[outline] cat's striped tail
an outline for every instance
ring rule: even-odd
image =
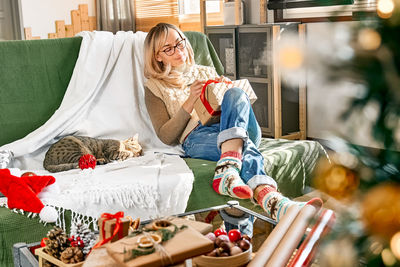
[[[53,172],[57,172],[66,171],[72,169],[77,169],[79,168],[79,164],[77,163],[66,163],[62,164],[50,165],[45,165],[44,168],[50,172],[55,173]]]

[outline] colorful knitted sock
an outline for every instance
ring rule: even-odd
[[[278,222],[283,216],[287,211],[290,206],[294,205],[298,205],[299,207],[303,207],[304,205],[309,204],[313,205],[317,207],[321,207],[323,202],[320,198],[314,198],[307,202],[299,202],[293,201],[279,193],[273,186],[267,186],[259,192],[257,201],[260,205],[267,213],[270,217]]]
[[[213,189],[218,193],[224,195],[228,195],[237,198],[243,199],[247,199],[252,197],[253,193],[250,187],[244,183],[240,176],[240,172],[242,164],[241,159],[241,155],[239,152],[231,151],[227,151],[221,155],[221,157],[217,164],[213,181]]]

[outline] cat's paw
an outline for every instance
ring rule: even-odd
[[[133,153],[128,151],[121,151],[119,155],[119,159],[122,160],[126,160],[128,158],[133,157]]]
[[[100,158],[96,160],[96,161],[98,165],[103,165],[108,163],[106,159],[104,158]]]

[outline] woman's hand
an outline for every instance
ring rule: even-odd
[[[190,93],[188,98],[182,106],[188,113],[191,113],[193,110],[195,101],[198,99],[201,93],[203,87],[206,81],[202,80],[196,80],[190,87]]]

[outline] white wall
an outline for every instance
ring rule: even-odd
[[[312,62],[307,73],[307,137],[326,139],[329,136],[333,134],[344,136],[351,141],[356,144],[364,146],[380,148],[381,146],[375,142],[371,136],[371,126],[376,108],[372,106],[368,107],[360,114],[346,122],[340,119],[340,115],[349,107],[349,100],[358,93],[360,89],[348,83],[338,81],[328,84],[325,79],[328,72],[323,66],[325,62],[330,60],[330,56],[334,57],[339,55],[339,51],[343,51],[349,33],[348,28],[358,22],[338,22],[334,23],[308,23],[306,40],[308,49],[312,51],[310,59]],[[321,57],[321,53],[326,55]]]
[[[89,16],[95,16],[95,0],[21,0],[22,19],[23,27],[32,27],[32,36],[39,36],[43,39],[48,39],[48,33],[55,33],[55,20],[64,20],[66,25],[71,24],[70,11],[73,10],[77,10],[79,4],[88,4],[88,10]]]

